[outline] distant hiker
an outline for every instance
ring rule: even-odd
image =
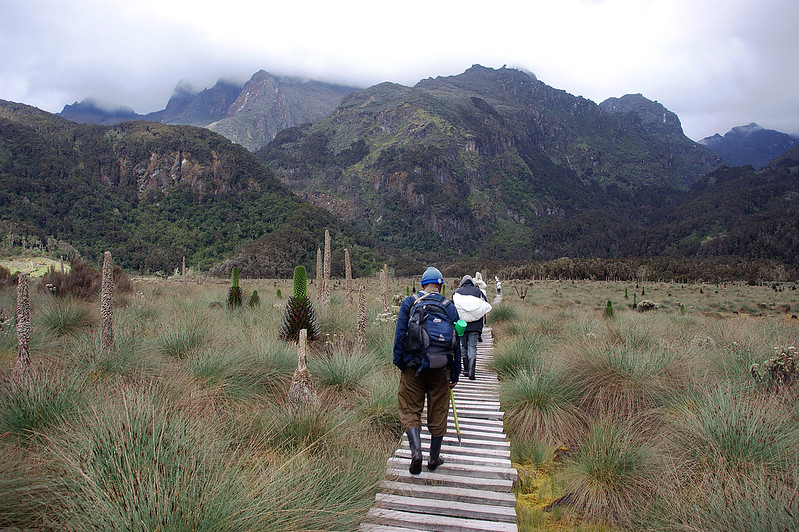
[[[495,275],[496,289],[497,296],[501,296],[501,283],[497,275],[496,277]]]
[[[477,271],[473,280],[474,284],[481,290],[483,294],[487,296],[487,285],[484,281],[482,277],[482,275],[478,270],[478,273]]]
[[[460,318],[468,323],[461,339],[461,351],[463,359],[463,372],[471,380],[475,380],[477,344],[483,328],[485,314],[493,308],[487,301],[486,295],[475,285],[471,276],[465,275],[460,282],[459,287],[453,295],[453,300]]]
[[[461,370],[461,350],[453,325],[459,318],[455,305],[440,294],[444,281],[442,273],[434,267],[428,267],[422,275],[420,292],[405,298],[400,307],[396,328],[393,350],[393,362],[401,371],[398,393],[398,399],[400,420],[407,435],[411,454],[410,473],[415,475],[421,472],[422,461],[421,438],[421,415],[427,398],[427,425],[431,439],[428,469],[432,471],[444,462],[440,455],[443,438],[447,431],[447,420],[449,408],[449,390],[457,384]]]

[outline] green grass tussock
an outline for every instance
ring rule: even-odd
[[[633,523],[640,507],[646,506],[648,498],[654,491],[658,469],[656,451],[650,444],[637,438],[638,429],[631,423],[600,420],[590,426],[585,436],[579,443],[579,453],[567,464],[564,474],[569,484],[569,491],[574,494],[574,505],[584,516],[615,526],[627,527]]]

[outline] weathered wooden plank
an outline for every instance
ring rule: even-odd
[[[372,508],[368,514],[369,520],[375,523],[387,525],[395,525],[403,527],[415,527],[430,532],[517,532],[518,528],[515,523],[511,523],[471,519],[458,518],[397,511],[380,508]]]
[[[515,481],[518,477],[518,472],[513,468],[484,466],[469,464],[448,463],[446,462],[430,475],[446,473],[450,475],[459,476],[504,479]],[[387,462],[390,467],[398,469],[407,468],[410,460],[394,457],[390,457]]]
[[[471,477],[457,476],[451,475],[444,471],[438,469],[434,472],[429,472],[424,466],[420,475],[411,475],[408,471],[407,460],[404,467],[391,467],[387,468],[386,479],[413,484],[435,485],[473,489],[481,489],[505,492],[512,492],[514,483],[514,480],[504,479]]]
[[[506,459],[510,459],[510,449],[492,449],[477,447],[467,447],[459,446],[455,437],[450,440],[445,438],[441,450],[443,456],[453,455],[476,456],[481,456],[487,458]],[[409,445],[404,441],[400,449],[409,450]],[[423,443],[423,452],[427,452],[430,446]]]
[[[516,523],[516,510],[512,507],[462,502],[455,503],[449,500],[429,499],[389,494],[377,494],[374,505],[379,508],[433,515]]]
[[[385,480],[380,484],[381,492],[389,494],[445,500],[455,502],[466,502],[476,504],[484,504],[516,508],[516,498],[514,494],[509,492],[500,492],[491,490],[467,488],[437,485],[415,484],[389,480]]]
[[[492,457],[488,457],[472,455],[460,453],[442,453],[442,457],[450,464],[471,465],[494,467],[499,467],[512,468],[511,460]],[[395,457],[404,458],[410,460],[411,453],[409,449],[398,449],[395,453]]]

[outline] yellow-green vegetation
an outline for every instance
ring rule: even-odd
[[[785,530],[799,527],[799,498],[795,497],[799,474],[799,387],[793,358],[799,339],[799,294],[794,283],[753,286],[737,283],[716,285],[698,284],[547,281],[503,281],[503,301],[488,315],[495,337],[494,366],[502,381],[500,394],[514,462],[521,476],[517,489],[519,530]],[[633,294],[658,305],[645,313],[632,309]],[[515,295],[513,285],[529,287],[524,302]],[[607,301],[613,301],[613,316],[606,316]]]
[[[287,407],[286,396],[297,361],[297,345],[278,339],[286,299],[276,294],[291,293],[292,280],[240,280],[242,288],[259,291],[261,306],[226,308],[227,283],[188,284],[161,279],[137,280],[132,293],[117,295],[114,320],[116,347],[109,352],[99,350],[99,304],[56,297],[31,286],[33,378],[13,388],[3,379],[0,402],[0,529],[134,530],[355,530],[363,519],[385,473],[385,460],[397,447],[401,432],[396,405],[397,375],[392,365],[393,324],[374,321],[382,307],[377,282],[368,279],[366,350],[356,350],[356,313],[343,310],[344,294],[334,291],[330,311],[321,311],[322,336],[309,347],[308,362],[321,402],[298,412]],[[17,356],[13,320],[2,323],[0,376],[7,377]],[[0,290],[0,305],[7,314],[14,306],[14,286]]]
[[[46,274],[51,267],[56,268],[59,272],[63,264],[65,271],[69,271],[69,263],[42,256],[31,256],[19,255],[21,256],[7,257],[0,260],[0,266],[8,269],[11,275],[23,272],[28,273],[33,277],[41,277]]]
[[[396,401],[397,372],[391,363],[395,315],[383,314],[378,279],[358,279],[367,291],[366,351],[358,351],[356,313],[345,307],[342,287],[335,286],[329,309],[319,309],[320,338],[309,351],[308,367],[321,400],[317,406],[298,411],[287,408],[286,396],[297,361],[296,345],[278,339],[287,299],[277,294],[292,294],[292,280],[240,280],[243,290],[259,292],[261,307],[226,308],[227,281],[184,284],[177,279],[137,279],[132,293],[117,293],[114,351],[100,351],[99,304],[56,297],[31,288],[33,377],[25,385],[0,389],[0,528],[94,530],[355,530],[369,508],[401,434]],[[799,411],[786,360],[799,340],[799,295],[791,282],[768,286],[503,280],[504,298],[488,315],[495,339],[495,368],[501,377],[501,397],[515,465],[519,468],[517,516],[520,530],[592,530],[795,529],[799,459]],[[0,329],[0,375],[8,375],[17,355],[13,319]],[[0,289],[0,306],[8,316],[14,307],[14,288]],[[632,295],[658,303],[657,309],[641,313],[631,308]],[[394,280],[390,293],[403,295],[418,279]],[[513,290],[523,284],[529,289],[523,302]],[[613,301],[613,317],[605,316],[607,301]]]

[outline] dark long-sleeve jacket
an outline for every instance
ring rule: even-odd
[[[408,329],[408,323],[410,316],[410,311],[416,298],[427,294],[426,299],[430,299],[440,301],[446,300],[441,294],[435,293],[428,293],[423,291],[415,296],[409,296],[404,299],[400,307],[396,328],[393,350],[393,364],[402,370],[408,366],[413,357],[410,353],[405,352],[403,345],[403,339]],[[449,361],[450,382],[454,383],[458,382],[462,368],[461,363],[461,353],[460,342],[456,342],[453,359]],[[459,319],[458,313],[455,304],[451,303],[445,307],[448,316],[453,323]]]

